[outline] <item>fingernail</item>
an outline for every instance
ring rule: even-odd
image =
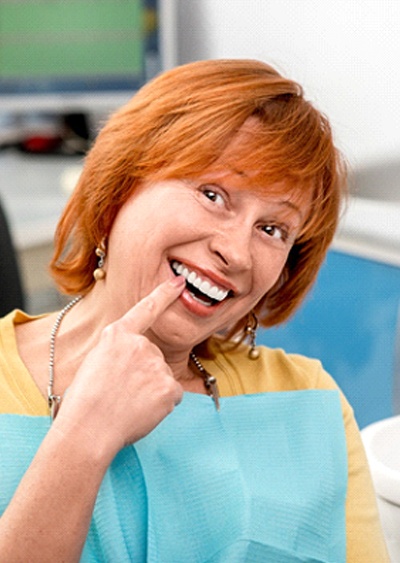
[[[178,276],[174,277],[170,282],[171,286],[176,287],[183,287],[185,284],[186,279],[182,276]]]

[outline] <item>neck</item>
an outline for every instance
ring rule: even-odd
[[[181,352],[177,353],[176,352],[167,354],[163,350],[165,361],[169,366],[172,372],[175,379],[181,382],[189,381],[199,376],[198,375],[195,370],[194,370],[190,361],[190,351]]]

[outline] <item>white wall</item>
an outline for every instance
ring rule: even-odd
[[[297,80],[304,86],[307,96],[330,117],[338,143],[355,167],[364,163],[400,158],[400,0],[179,0],[178,11],[179,37],[179,62],[208,58],[257,58],[273,64],[283,73]]]

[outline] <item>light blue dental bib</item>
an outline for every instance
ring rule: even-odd
[[[338,391],[307,390],[303,391],[268,393],[222,398],[219,413],[209,397],[186,392],[183,402],[147,437],[118,454],[107,472],[98,495],[91,526],[81,561],[85,563],[143,563],[286,563],[305,562],[344,563],[346,558],[345,503],[347,484],[347,453],[340,400]],[[0,420],[0,513],[3,512],[50,425],[49,418],[12,415],[1,415]]]

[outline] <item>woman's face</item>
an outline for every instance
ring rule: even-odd
[[[188,285],[178,300],[170,306],[152,327],[148,336],[163,349],[190,349],[217,331],[232,325],[247,314],[278,280],[292,245],[308,214],[309,202],[282,184],[267,188],[254,185],[247,174],[230,171],[212,173],[189,180],[174,180],[149,182],[141,186],[122,207],[115,221],[109,237],[105,289],[110,292],[114,310],[121,315],[163,281],[178,274],[184,275]]]

